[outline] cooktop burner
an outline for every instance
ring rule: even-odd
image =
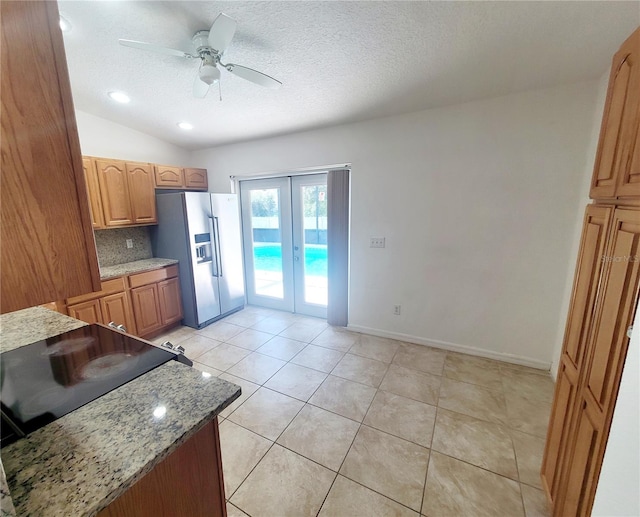
[[[190,362],[170,351],[160,348],[134,337],[98,324],[94,324],[16,349],[0,354],[0,404],[2,412],[2,446],[49,423],[170,360],[177,358],[183,362]],[[13,431],[16,436],[8,437],[7,431]]]

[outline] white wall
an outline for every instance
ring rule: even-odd
[[[325,164],[352,163],[352,223],[351,230],[350,325],[355,329],[456,349],[549,369],[561,319],[567,314],[561,310],[568,267],[575,259],[572,248],[576,217],[584,201],[581,194],[591,136],[598,83],[593,81],[386,118],[220,147],[194,152],[190,159],[209,169],[209,183],[211,191],[229,191],[229,175],[291,170]],[[369,236],[386,236],[386,249],[369,249]],[[392,315],[393,304],[402,304],[402,316]]]
[[[634,327],[625,364],[604,459],[592,512],[592,516],[611,517],[615,516],[628,517],[640,515],[640,448],[640,415],[638,409],[640,405],[640,311],[636,311]]]
[[[189,164],[190,152],[184,149],[146,134],[88,113],[76,110],[76,115],[82,155],[146,162],[185,166]]]
[[[601,77],[598,83],[597,97],[593,113],[590,142],[587,150],[585,167],[582,182],[579,187],[579,209],[576,213],[573,232],[571,239],[571,251],[569,255],[572,259],[567,264],[565,287],[560,312],[561,317],[557,332],[556,345],[552,355],[551,376],[556,380],[564,336],[566,320],[570,304],[576,265],[579,251],[585,207],[590,201],[589,192],[599,137],[602,118],[608,85],[609,71],[606,71]]]

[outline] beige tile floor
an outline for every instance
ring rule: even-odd
[[[529,517],[549,515],[544,495],[540,488],[539,471],[554,385],[547,372],[328,327],[325,321],[251,306],[201,330],[180,327],[157,339],[182,344],[195,367],[242,386],[242,396],[219,415],[225,487],[229,515],[259,517],[315,516],[328,517],[384,516],[445,517],[472,516]]]

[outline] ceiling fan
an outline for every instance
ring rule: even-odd
[[[200,59],[200,66],[193,85],[193,95],[198,98],[204,98],[209,90],[210,86],[220,80],[220,72],[219,65],[231,73],[261,86],[275,89],[280,87],[282,83],[270,76],[250,68],[232,63],[223,63],[221,59],[236,31],[237,21],[222,13],[217,16],[209,30],[202,30],[195,33],[191,39],[195,50],[194,54],[180,50],[164,47],[149,43],[124,39],[118,39],[121,45],[189,59]]]

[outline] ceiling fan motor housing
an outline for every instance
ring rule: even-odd
[[[208,38],[209,34],[209,30],[202,30],[197,32],[196,32],[192,38],[192,43],[197,53],[202,57],[202,53],[207,53],[212,55],[217,53],[217,51],[210,47]]]

